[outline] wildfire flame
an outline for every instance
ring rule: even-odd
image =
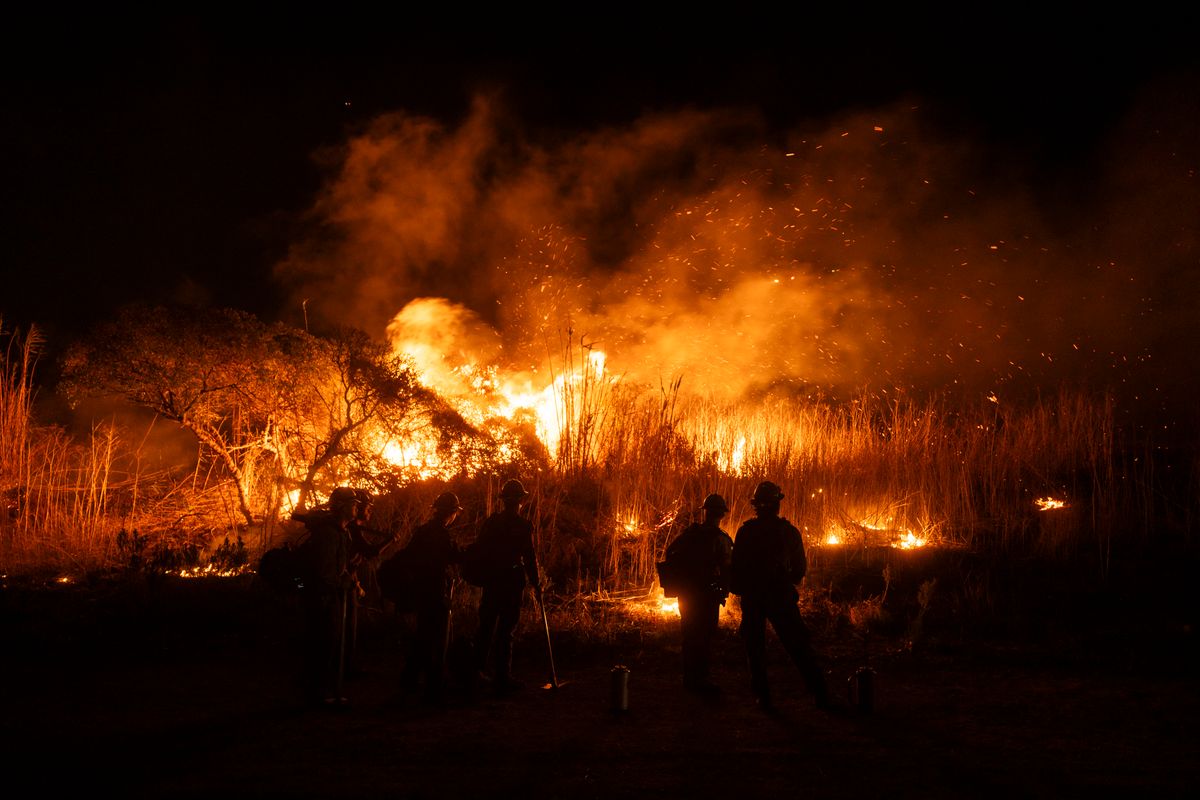
[[[423,382],[449,400],[472,425],[526,413],[552,459],[568,437],[571,409],[555,393],[609,368],[599,351],[555,370],[537,359],[555,330],[571,329],[601,338],[630,382],[645,384],[681,376],[722,402],[737,404],[802,387],[844,389],[908,384],[921,389],[953,384],[984,391],[998,425],[1003,394],[1050,369],[1050,332],[1079,330],[1107,342],[1091,304],[1074,304],[1066,323],[1046,311],[1074,292],[1073,271],[1046,269],[1060,255],[1052,247],[1006,246],[1012,216],[979,198],[957,207],[959,163],[925,158],[924,123],[912,109],[880,119],[839,119],[836,127],[788,137],[786,147],[712,148],[730,121],[722,114],[654,115],[622,127],[562,138],[557,144],[511,148],[492,102],[479,97],[458,127],[406,114],[388,114],[346,143],[341,168],[314,211],[329,231],[295,249],[283,272],[301,279],[297,291],[327,286],[318,304],[377,330],[380,314],[396,312],[387,331],[393,350],[411,358]],[[799,419],[785,430],[747,423],[746,414],[728,414],[703,437],[691,435],[691,418],[674,426],[703,463],[727,475],[788,474],[812,454]],[[390,461],[422,477],[447,469],[432,439],[419,432],[380,447]],[[914,213],[899,225],[878,203],[881,185],[889,186],[889,205]],[[1112,261],[1100,273],[1110,287],[1125,285],[1127,269]],[[443,291],[485,310],[487,319],[449,300],[413,295]],[[1013,319],[1038,326],[1025,337],[1007,335]],[[927,537],[917,522],[911,539],[892,526],[906,544]],[[1003,263],[1005,280],[982,279]],[[945,206],[960,209],[953,214],[925,214]],[[1031,291],[1049,280],[1057,291]],[[780,431],[776,444],[761,431]]]
[[[731,452],[727,457],[723,454],[718,454],[718,467],[724,472],[734,475],[743,475],[742,469],[745,460],[747,440],[746,435],[740,435],[735,443]]]
[[[858,519],[848,519],[843,522],[834,521],[827,523],[821,543],[825,545],[837,546],[856,539],[866,543],[876,542],[900,549],[913,549],[927,546],[933,537],[933,526],[921,524],[919,533],[906,525],[901,524],[893,518],[874,514]]]
[[[661,586],[655,584],[650,589],[637,588],[612,592],[601,592],[591,596],[595,601],[616,604],[632,613],[640,615],[650,615],[667,619],[679,617],[679,601],[675,598],[666,598]]]
[[[285,493],[280,506],[280,519],[286,519],[296,509],[301,492],[298,488],[289,491]]]
[[[552,462],[557,460],[565,432],[576,429],[585,410],[580,399],[589,393],[612,388],[618,380],[609,372],[606,352],[583,345],[557,363],[509,366],[514,359],[504,354],[497,333],[471,310],[441,298],[420,298],[409,302],[393,319],[387,330],[393,352],[411,361],[421,382],[450,404],[470,424],[486,431],[489,425],[530,426]],[[683,432],[701,443],[697,450],[712,454],[715,465],[723,474],[739,476],[766,451],[776,446],[768,434],[790,423],[795,447],[806,439],[805,420],[796,421],[793,407],[767,405],[745,417],[733,412],[695,416],[697,427]],[[871,510],[842,515],[840,521],[827,523],[820,542],[833,546],[855,541],[908,549],[923,547],[932,539],[931,524],[915,523],[898,510],[907,507],[906,501],[875,504]],[[379,432],[374,443],[378,455],[409,479],[448,478],[465,469],[469,475],[483,469],[485,464],[474,465],[445,452],[433,425],[417,426],[403,435]],[[622,513],[613,520],[615,536],[628,540],[646,533],[636,513]],[[824,488],[811,490],[813,499],[825,497]],[[501,448],[501,455],[519,455]]]
[[[912,549],[925,546],[926,542],[925,538],[919,537],[910,531],[906,531],[902,537],[896,542],[894,546],[903,549]]]
[[[381,434],[376,441],[377,452],[381,458],[404,473],[409,474],[419,479],[426,479],[438,477],[449,478],[450,474],[445,474],[443,459],[438,450],[436,437],[426,431],[418,431],[409,436],[405,441],[398,441],[387,438]]]
[[[1063,500],[1047,497],[1035,499],[1035,503],[1041,511],[1045,511],[1066,508],[1068,504]]]
[[[248,567],[228,568],[221,568],[213,564],[209,564],[202,567],[200,566],[185,568],[181,569],[174,573],[177,577],[184,578],[219,577],[234,577],[249,572]]]
[[[565,426],[573,423],[570,398],[584,386],[615,383],[616,378],[608,374],[606,353],[597,349],[585,349],[577,363],[562,365],[547,364],[507,370],[501,368],[495,334],[469,310],[440,298],[420,298],[405,305],[387,329],[393,351],[412,360],[422,383],[449,402],[468,424],[485,429],[498,420],[513,426],[529,422],[552,459],[557,454]],[[445,463],[432,430],[414,430],[403,443],[382,437],[378,449],[384,460],[421,478],[448,477],[460,467]],[[501,445],[501,456],[515,456],[511,449]]]

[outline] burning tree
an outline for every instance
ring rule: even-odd
[[[355,471],[371,476],[383,469],[380,442],[407,438],[437,406],[436,397],[419,383],[410,363],[355,329],[340,329],[323,339],[291,330],[283,340],[278,366],[280,379],[259,410],[262,417],[270,422],[264,433],[287,481],[296,485],[295,507],[306,508],[322,477],[332,479],[346,472],[338,467],[349,461]]]
[[[76,401],[87,396],[118,397],[175,422],[193,434],[202,446],[201,459],[212,458],[223,468],[235,490],[239,514],[247,526],[278,511],[281,487],[289,505],[304,507],[316,488],[325,488],[355,470],[372,474],[380,468],[383,444],[441,419],[437,398],[420,384],[408,362],[354,329],[340,329],[324,337],[278,324],[269,325],[244,312],[129,308],[73,349],[66,360],[67,390]]]

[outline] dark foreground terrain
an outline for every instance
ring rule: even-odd
[[[771,644],[778,710],[766,715],[750,699],[736,633],[723,629],[716,678],[726,691],[714,702],[690,696],[680,686],[675,625],[649,616],[605,622],[605,631],[555,631],[559,689],[542,689],[548,673],[544,639],[532,624],[525,625],[515,671],[528,685],[510,698],[452,696],[448,709],[431,709],[398,691],[403,619],[384,615],[373,620],[364,638],[364,674],[347,684],[353,707],[341,713],[307,709],[298,702],[295,662],[300,615],[292,602],[267,594],[250,579],[166,580],[157,585],[7,587],[3,595],[4,649],[0,699],[6,796],[216,797],[220,796],[609,798],[651,796],[674,797],[1047,797],[1096,795],[1183,796],[1200,784],[1200,732],[1194,636],[1189,627],[1148,624],[1059,647],[979,640],[910,647],[902,637],[874,637],[869,643],[830,626],[814,625],[835,688],[864,663],[878,672],[875,712],[817,712],[775,641]],[[618,663],[630,668],[628,713],[615,714],[610,700],[611,668]]]

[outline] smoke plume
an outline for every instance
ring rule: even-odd
[[[1146,366],[1161,358],[1195,358],[1178,345],[1198,298],[1196,150],[1194,98],[1169,130],[1161,120],[1164,97],[1183,93],[1161,86],[1099,150],[1078,160],[1078,175],[1041,175],[1034,165],[987,142],[935,128],[924,109],[912,104],[848,114],[799,131],[775,132],[752,113],[715,110],[649,115],[629,124],[568,134],[526,131],[491,98],[480,97],[466,120],[455,126],[398,112],[379,118],[329,157],[332,178],[313,208],[314,234],[296,245],[277,273],[316,314],[381,334],[404,308],[418,301],[390,327],[393,338],[419,340],[448,357],[526,372],[559,357],[570,343],[604,350],[612,370],[652,385],[682,377],[684,388],[729,399],[779,388],[832,393],[959,387],[969,391],[1018,391],[1066,382],[1099,387],[1135,383],[1161,393],[1171,391],[1173,371]]]

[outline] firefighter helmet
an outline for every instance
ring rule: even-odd
[[[714,493],[707,495],[700,508],[720,513],[728,513],[729,508],[724,498],[719,494]]]
[[[514,479],[510,479],[504,483],[499,495],[500,498],[505,499],[511,498],[516,499],[522,499],[528,496],[528,494],[520,480]]]
[[[332,508],[347,506],[353,506],[357,501],[356,491],[349,487],[341,486],[334,489],[331,493],[329,497],[328,505]]]
[[[756,506],[774,503],[778,503],[784,496],[780,487],[772,481],[762,481],[756,488],[751,499],[752,504]]]
[[[458,496],[454,493],[450,492],[446,492],[439,495],[434,501],[432,506],[435,510],[442,511],[448,511],[452,510],[457,511],[462,509]]]

